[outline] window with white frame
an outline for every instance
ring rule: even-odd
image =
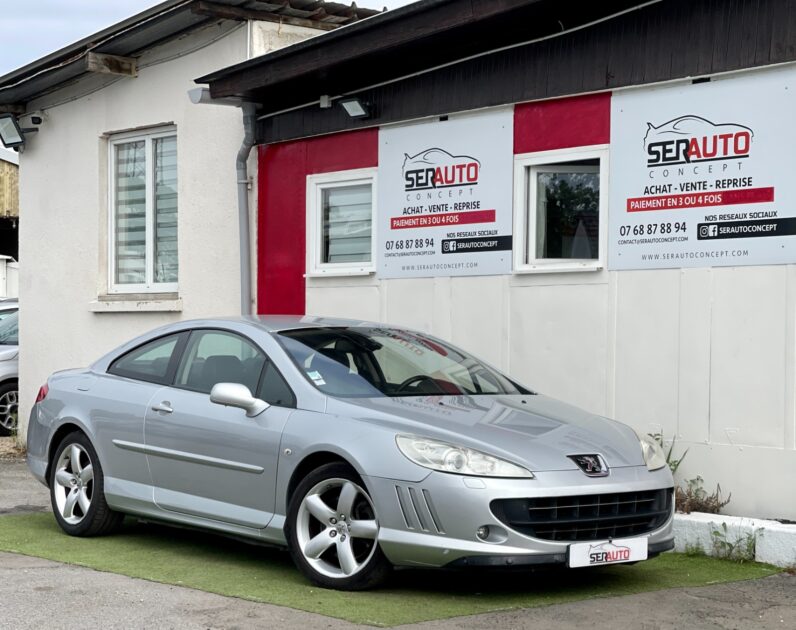
[[[360,169],[355,170],[307,176],[308,227],[308,271],[310,275],[348,275],[367,274],[375,271],[374,255],[375,231],[376,169]]]
[[[603,147],[591,147],[517,156],[515,160],[515,272],[600,269],[603,258],[607,200],[607,149]]]
[[[110,174],[109,291],[119,293],[156,292],[172,292],[177,290],[178,277],[177,194],[177,142],[175,128],[160,128],[151,132],[117,135],[110,140]]]

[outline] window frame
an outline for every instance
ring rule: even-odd
[[[307,223],[307,277],[348,276],[362,276],[376,274],[377,200],[377,168],[363,168],[318,174],[308,175],[306,181]],[[323,245],[322,241],[323,199],[323,192],[328,189],[360,185],[369,184],[371,188],[371,258],[369,262],[323,263],[322,258]]]
[[[514,219],[513,274],[530,274],[534,273],[600,271],[605,267],[607,241],[609,162],[609,144],[596,145],[530,153],[516,155],[514,162]],[[600,190],[598,212],[599,223],[598,230],[598,257],[594,259],[545,259],[536,257],[536,228],[538,215],[531,189],[535,190],[536,182],[532,174],[566,164],[577,161],[598,159]],[[526,253],[530,254],[526,262]],[[572,165],[578,167],[584,165]]]
[[[187,356],[189,346],[194,335],[212,332],[227,334],[238,337],[248,342],[262,354],[265,360],[262,365],[255,390],[251,392],[252,396],[258,398],[263,385],[265,374],[269,364],[273,366],[279,376],[286,385],[291,395],[290,405],[276,405],[269,403],[269,405],[281,408],[297,408],[297,398],[293,388],[275,363],[264,349],[250,337],[240,332],[223,328],[209,327],[188,329],[179,359],[174,367],[171,380],[166,386],[182,391],[194,393],[209,398],[209,393],[182,384],[178,384],[176,380]]]
[[[108,147],[108,270],[107,285],[109,294],[172,293],[177,293],[179,289],[179,268],[178,266],[178,282],[160,283],[154,281],[154,256],[155,252],[154,235],[154,196],[155,192],[154,171],[154,139],[172,137],[177,141],[177,127],[172,125],[157,128],[114,134],[109,138]],[[145,179],[146,191],[145,198],[145,283],[123,284],[116,282],[116,159],[117,146],[135,141],[145,141],[146,172]],[[177,250],[179,259],[179,152],[177,161],[178,177],[178,190],[177,203],[178,231]]]

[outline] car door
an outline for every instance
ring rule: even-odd
[[[105,491],[111,506],[135,508],[139,503],[152,505],[152,481],[146,461],[144,433],[145,418],[150,401],[164,384],[172,381],[182,347],[187,339],[187,333],[175,333],[151,340],[123,354],[111,363],[105,374],[97,376],[86,375],[85,382],[76,387],[84,393],[86,405],[90,407],[97,442],[96,447],[102,458],[105,475]]]
[[[249,418],[243,410],[211,403],[209,395],[212,388],[219,381],[245,384],[255,396],[262,396],[267,383],[273,381],[274,369],[261,349],[249,339],[228,330],[206,329],[193,331],[188,340],[172,385],[161,389],[152,400],[146,418],[147,457],[153,480],[155,502],[163,509],[251,528],[265,528],[273,516],[278,452],[282,431],[295,403],[291,393],[272,399],[275,403],[257,417]]]

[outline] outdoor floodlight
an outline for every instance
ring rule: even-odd
[[[6,148],[13,148],[23,145],[25,141],[23,130],[19,125],[14,114],[8,113],[0,114],[0,140]]]
[[[356,119],[366,118],[370,116],[369,106],[357,97],[352,97],[339,100],[341,105],[349,116]]]

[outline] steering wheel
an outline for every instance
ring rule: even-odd
[[[433,377],[423,374],[419,374],[414,376],[410,377],[404,381],[397,387],[396,392],[397,393],[401,392],[410,386],[416,383],[420,383],[424,381],[430,381],[435,386],[438,391],[442,392],[442,389]]]

